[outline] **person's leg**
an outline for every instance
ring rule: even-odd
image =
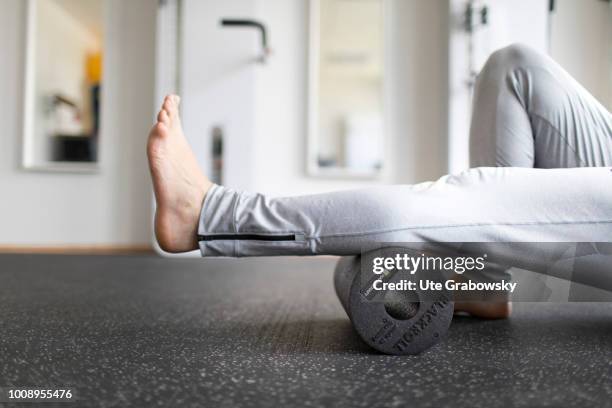
[[[475,87],[472,122],[470,136],[471,167],[490,166],[556,168],[611,166],[612,162],[612,115],[590,94],[553,60],[525,46],[513,45],[495,52],[488,60],[479,76]]]
[[[496,52],[490,57],[478,77],[475,87],[472,122],[470,136],[471,167],[490,166],[556,168],[612,165],[612,115],[553,60],[524,46],[512,45]],[[497,314],[504,309],[502,304],[489,304],[483,305],[467,304],[458,306],[480,315],[495,309]],[[497,277],[493,279],[510,278],[502,267],[494,267],[486,272]],[[506,315],[511,311],[508,303]]]
[[[156,237],[162,249],[171,252],[183,252],[200,248],[204,255],[240,256],[259,255],[308,255],[325,254],[356,255],[379,242],[554,241],[607,240],[612,235],[611,190],[604,187],[612,180],[612,173],[607,169],[548,170],[478,168],[455,176],[446,176],[436,182],[409,186],[391,186],[367,190],[278,199],[238,192],[212,184],[201,171],[181,130],[177,97],[167,97],[151,132],[147,150],[157,205],[155,221]],[[484,308],[472,307],[464,311],[483,317],[504,317],[507,311],[502,304]]]
[[[444,177],[436,181],[409,186],[402,185],[298,197],[276,198],[236,191],[212,184],[201,172],[180,128],[177,102],[167,99],[150,136],[148,151],[157,204],[156,233],[162,248],[175,252],[200,248],[204,256],[313,255],[323,254],[356,255],[378,242],[487,242],[608,241],[612,235],[612,189],[606,188],[612,180],[610,168],[556,169],[480,168]]]
[[[214,190],[204,210],[200,230],[203,240],[200,244],[203,254],[264,255],[271,246],[278,253],[307,254],[332,253],[341,255],[359,252],[370,241],[397,241],[538,241],[546,237],[551,241],[594,239],[586,233],[590,227],[574,225],[576,211],[565,204],[581,197],[597,201],[605,196],[596,192],[602,185],[584,196],[576,190],[590,175],[578,172],[528,172],[518,169],[480,169],[415,186],[400,186],[320,196],[274,199],[219,188]],[[493,54],[480,74],[476,88],[471,136],[471,149],[474,165],[553,168],[612,165],[612,120],[608,112],[554,61],[523,46],[510,46]],[[554,226],[555,210],[564,206],[566,211],[561,218],[567,222],[568,230]],[[608,171],[592,171],[600,177],[609,178]],[[608,219],[610,214],[605,212],[592,219]],[[215,207],[232,208],[231,214],[226,211],[216,211]],[[264,237],[272,232],[277,237]]]
[[[208,192],[201,214],[198,231],[200,248],[204,256],[319,255],[355,255],[382,242],[547,242],[606,241],[612,238],[612,189],[606,188],[612,181],[612,172],[608,168],[559,169],[479,168],[451,176],[446,176],[437,181],[410,186],[392,186],[298,197],[274,198],[237,191],[216,185]]]

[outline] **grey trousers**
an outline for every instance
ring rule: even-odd
[[[383,242],[612,242],[612,115],[551,59],[522,46],[511,46],[493,54],[480,75],[476,85],[471,134],[471,152],[474,168],[458,174],[445,176],[436,181],[412,185],[386,186],[368,189],[297,197],[275,198],[239,191],[215,185],[208,193],[202,209],[198,232],[202,256],[320,255],[356,255]]]

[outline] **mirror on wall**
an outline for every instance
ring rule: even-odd
[[[97,167],[100,140],[101,94],[103,83],[103,62],[104,48],[103,25],[104,0],[28,0],[27,11],[28,24],[26,58],[23,165],[29,169],[59,171],[95,171]]]
[[[384,86],[384,0],[310,0],[309,89],[308,171],[310,175],[337,177],[378,177],[384,165],[384,154],[385,116],[383,108]]]

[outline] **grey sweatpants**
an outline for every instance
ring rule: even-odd
[[[474,169],[422,184],[389,186],[360,190],[297,197],[273,198],[215,186],[208,193],[202,209],[198,232],[201,252],[206,256],[314,255],[318,254],[355,255],[382,242],[612,242],[612,115],[551,59],[522,46],[511,46],[493,54],[478,78],[475,92],[471,138],[471,152]]]

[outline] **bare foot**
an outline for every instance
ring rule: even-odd
[[[212,184],[202,172],[192,151],[183,133],[179,116],[179,108],[180,98],[174,95],[166,96],[157,118],[157,122],[150,132],[147,148],[147,152],[157,205],[155,217],[155,231],[157,240],[160,246],[164,251],[174,253],[185,252],[198,249],[197,231],[201,208],[205,197]]]
[[[455,313],[466,313],[472,316],[487,319],[502,319],[507,318],[511,315],[512,307],[511,302],[505,301],[499,302],[474,301],[470,302],[455,302]]]

